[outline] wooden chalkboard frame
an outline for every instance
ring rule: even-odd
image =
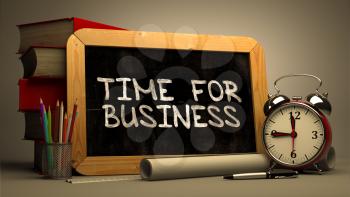
[[[261,140],[261,130],[264,118],[263,109],[263,105],[267,98],[267,88],[266,73],[263,50],[260,44],[255,40],[248,37],[244,37],[213,35],[200,35],[154,32],[141,32],[135,31],[113,30],[83,29],[76,32],[69,37],[67,44],[67,105],[68,111],[72,111],[74,103],[77,99],[79,104],[79,117],[76,123],[72,141],[73,147],[73,151],[72,155],[73,161],[73,167],[80,173],[84,175],[132,174],[139,174],[139,161],[145,156],[87,156],[86,127],[86,108],[85,75],[85,46],[97,46],[155,48],[212,51],[239,52],[245,52],[250,54],[250,64],[253,108],[255,124],[255,133],[256,149],[258,153],[263,153],[263,146]],[[231,46],[223,42],[232,42]],[[176,37],[176,43],[173,41]]]

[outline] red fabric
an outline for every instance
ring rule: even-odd
[[[57,100],[63,101],[66,107],[66,78],[54,78],[36,77],[38,78],[20,79],[18,83],[19,87],[19,111],[23,112],[26,111],[35,111],[40,110],[40,99],[41,97],[47,110],[49,105],[53,109],[55,108]]]

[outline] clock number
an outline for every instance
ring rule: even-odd
[[[291,153],[291,158],[296,158],[297,155],[296,154],[294,149]]]
[[[318,132],[316,131],[312,131],[313,137],[312,135],[312,139],[317,139],[318,137]]]
[[[295,120],[300,119],[300,111],[296,111],[294,112],[295,116],[294,118]],[[290,118],[291,120],[293,115],[291,111],[290,113]]]

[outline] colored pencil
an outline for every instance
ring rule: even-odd
[[[72,116],[68,115],[68,119],[67,130],[66,139],[65,143],[68,143],[69,142],[70,130],[72,120]]]
[[[64,107],[63,102],[61,102],[60,109],[60,115],[59,119],[60,117],[59,126],[59,143],[62,143],[62,138],[63,136],[62,137],[63,132],[62,134],[63,130],[63,120],[64,116],[63,118],[64,114],[63,116],[64,112]]]
[[[77,106],[78,104],[76,99],[73,109],[72,116],[72,118],[70,128],[70,130],[68,138],[69,141],[68,142],[72,141],[71,140],[74,127],[76,117],[77,113]]]
[[[48,110],[48,116],[47,114],[48,118],[48,133],[49,143],[52,143],[52,132],[51,121],[52,123],[51,118],[51,110],[49,105]]]
[[[46,113],[45,106],[42,100],[40,100],[41,106],[42,106],[43,120],[44,134],[45,138],[45,142],[48,143],[49,143],[48,133],[47,122],[47,117]]]
[[[50,143],[48,131],[48,119],[46,109],[44,104],[43,103],[44,111],[44,125],[46,136],[46,143]]]
[[[79,112],[78,108],[75,114],[73,125],[72,130],[70,133],[70,137],[71,136],[72,139],[72,136],[74,131],[74,127],[77,117],[78,119],[78,113],[79,115],[78,110]],[[71,140],[70,138],[70,142]]]
[[[41,124],[44,136],[45,136],[45,132],[43,120],[43,113],[44,115],[43,111],[42,100],[40,97],[40,116]]]
[[[51,143],[50,139],[49,138],[48,125],[49,127],[48,120],[49,119],[48,117],[45,108],[45,106],[41,98],[40,99],[40,110],[42,115],[41,120],[42,118],[42,124],[44,129],[45,143],[47,144]],[[47,157],[48,167],[49,169],[52,168],[53,163],[52,156],[52,149],[49,147],[48,146],[47,153]],[[50,107],[49,108],[50,110]]]
[[[46,125],[45,120],[45,114],[44,110],[45,111],[43,102],[41,98],[40,99],[40,104],[41,120],[42,125],[45,141],[47,144],[48,140],[48,136],[47,138],[46,128],[45,123]]]
[[[45,131],[43,119],[41,112],[40,113],[40,120],[41,128],[43,132],[43,133],[45,137]],[[46,139],[44,136],[44,141],[46,141]]]
[[[54,132],[53,136],[54,142],[58,142],[59,130],[59,125],[60,111],[59,102],[57,99],[54,115],[55,113],[54,118],[54,123],[55,121],[54,125],[53,134]]]
[[[64,116],[63,127],[63,136],[62,143],[65,143],[66,141],[67,130],[68,120],[67,114],[66,112]]]
[[[52,127],[51,129],[52,141],[55,142],[55,137],[56,121],[56,107],[54,106],[51,113],[53,114],[51,114],[52,118],[51,116],[52,121],[51,119],[52,123],[51,121]]]
[[[72,136],[73,136],[74,128],[75,123],[78,116],[78,109],[75,114],[74,121],[73,119],[71,125],[72,131],[71,129],[70,134],[69,137],[70,135],[68,142],[71,142]]]

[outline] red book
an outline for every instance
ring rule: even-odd
[[[53,109],[55,108],[57,100],[63,101],[66,105],[66,78],[42,78],[36,77],[38,78],[20,79],[18,83],[19,87],[19,111],[23,112],[28,111],[36,111],[40,110],[40,98],[42,98],[46,108],[49,106]]]
[[[70,18],[66,18],[46,21],[17,25],[19,29],[20,35],[20,45],[18,53],[23,53],[31,46],[48,46],[65,47],[67,40],[71,34],[80,29],[85,28],[105,29],[126,30],[122,28],[108,25],[75,17]]]

